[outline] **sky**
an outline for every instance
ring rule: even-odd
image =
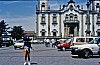
[[[10,25],[7,25],[13,28],[13,26],[22,26],[22,28],[26,31],[35,31],[36,29],[36,5],[38,5],[38,1],[36,0],[0,0],[0,21],[5,20],[6,23]],[[50,6],[50,9],[54,9],[52,10],[57,9],[58,9],[60,5],[66,5],[69,0],[49,0],[49,2],[48,2]],[[87,0],[74,0],[76,4],[77,6],[77,4],[80,5],[85,5]]]

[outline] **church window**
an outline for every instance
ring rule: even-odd
[[[99,6],[99,3],[96,4]]]
[[[65,19],[66,20],[68,20],[68,14],[66,14]]]
[[[46,33],[45,29],[43,29],[39,32],[41,32],[41,36],[45,36],[45,31]]]
[[[56,22],[56,17],[53,17],[53,22]]]
[[[96,24],[100,24],[100,17],[98,15]]]
[[[53,36],[56,36],[56,32],[53,32]]]
[[[72,5],[70,5],[70,10],[72,11],[74,9]]]
[[[74,17],[73,13],[70,13],[70,19],[72,22],[73,19],[73,15]]]
[[[100,17],[99,18],[98,16],[97,21],[100,22]]]
[[[95,32],[97,32],[97,36],[100,36],[100,29],[99,29]]]
[[[52,33],[53,31],[53,36],[57,36],[57,32],[59,32],[55,29],[53,29]]]
[[[53,14],[53,22],[52,23],[54,26],[57,25],[57,18],[56,14]]]
[[[99,11],[100,6],[98,2],[96,5],[96,11],[99,12]]]
[[[56,14],[53,14],[53,22],[56,22]]]
[[[65,17],[65,20],[68,20],[68,17]]]
[[[45,16],[46,15],[42,14],[42,22],[45,22]]]
[[[77,14],[75,14],[75,16],[74,20],[77,20],[78,16],[77,18]]]
[[[43,14],[42,13],[41,22],[40,24],[44,26],[46,24],[45,19],[45,15]]]
[[[43,32],[42,31],[41,36],[45,36],[45,32]]]
[[[42,7],[45,7],[45,3],[42,3]]]
[[[70,20],[72,21],[73,20],[73,16],[70,16]]]

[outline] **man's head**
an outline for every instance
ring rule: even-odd
[[[24,40],[25,41],[30,41],[31,40],[28,35],[25,35]]]

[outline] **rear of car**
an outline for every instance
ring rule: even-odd
[[[99,51],[100,53],[99,48],[100,50],[100,38],[96,39],[95,39],[83,45],[79,45],[71,46],[72,49],[71,54],[74,55],[78,55],[80,57],[89,58],[89,57],[97,54],[100,55]]]
[[[62,43],[57,45],[57,49],[64,50],[69,49],[71,44],[71,39],[67,39],[69,40],[66,40],[62,42],[60,42]]]
[[[22,40],[18,40],[14,43],[14,47],[15,49],[20,48],[21,49],[22,48],[23,50],[24,46],[24,41]]]

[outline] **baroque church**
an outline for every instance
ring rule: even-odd
[[[80,5],[76,5],[74,0],[69,0],[69,2],[64,5],[59,6],[59,9],[57,10],[52,10],[50,9],[49,0],[38,0],[38,5],[36,7],[36,35],[40,38],[50,38],[55,37],[64,38],[72,36],[76,37],[77,36],[100,36],[100,0],[87,0],[86,5]],[[83,9],[83,6],[85,6],[88,8],[84,9]]]

